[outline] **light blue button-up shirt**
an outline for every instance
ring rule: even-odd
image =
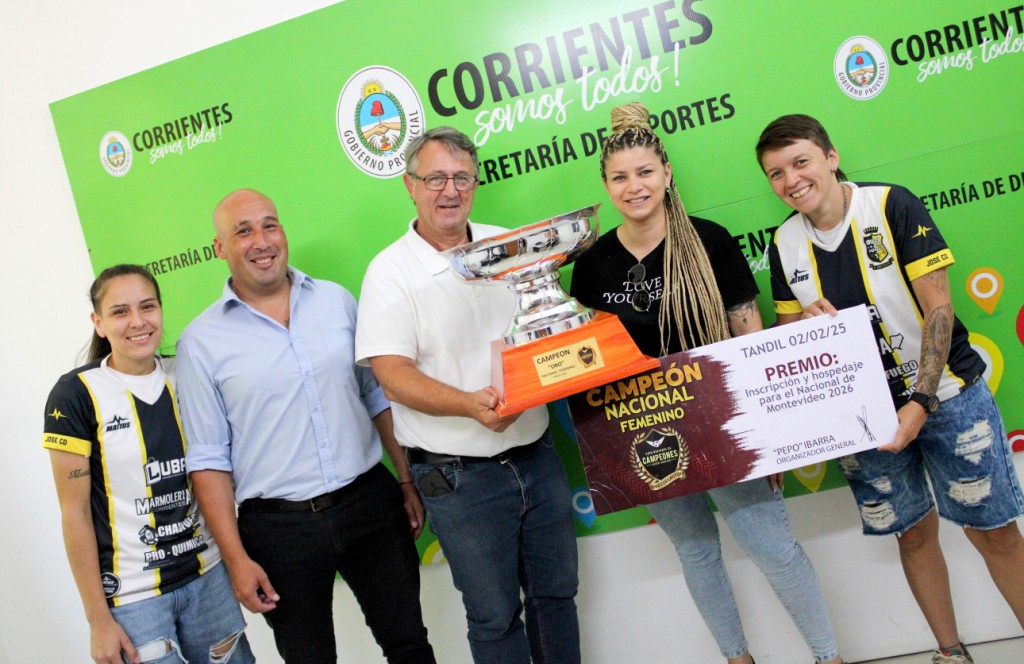
[[[177,374],[178,396],[187,441],[186,464],[189,471],[210,469],[231,472],[238,502],[257,497],[305,500],[343,487],[382,460],[381,442],[370,420],[391,406],[369,369],[354,365],[354,345],[357,305],[351,293],[335,283],[313,279],[290,266],[290,327],[283,326],[239,299],[227,282],[221,298],[188,325],[177,344]]]

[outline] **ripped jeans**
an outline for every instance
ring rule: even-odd
[[[185,585],[158,596],[112,608],[112,615],[125,631],[135,647],[140,650],[141,659],[146,664],[229,664],[251,664],[255,661],[244,632],[245,622],[238,604],[234,597],[226,566],[221,563]]]
[[[942,517],[962,527],[989,530],[1006,525],[1024,512],[1024,499],[1013,464],[1004,425],[985,380],[979,380],[961,394],[942,402],[938,410],[929,416],[917,439],[898,454],[869,450],[841,458],[839,462],[857,501],[865,535],[902,534],[924,518],[936,504]],[[934,501],[925,476],[926,469],[934,491]]]

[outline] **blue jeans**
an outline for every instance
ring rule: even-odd
[[[145,663],[178,664],[184,661],[193,664],[228,664],[250,664],[255,661],[244,632],[245,624],[239,605],[235,599],[225,565],[218,564],[200,577],[170,592],[144,600],[111,608],[112,616],[121,625],[136,648],[158,651],[163,654],[142,658]],[[211,648],[237,634],[234,648],[218,657],[211,654]]]
[[[916,440],[898,454],[875,450],[869,450],[841,458],[840,465],[847,478],[860,510],[864,533],[873,535],[902,534],[926,516],[937,502],[939,515],[959,525],[983,530],[999,528],[1011,522],[1024,511],[1024,500],[1012,461],[1010,448],[999,412],[987,384],[981,379],[962,393],[941,403],[939,409],[928,417]],[[925,469],[935,490],[934,502],[925,475]]]
[[[648,505],[649,510],[676,548],[692,598],[725,658],[738,657],[747,651],[747,645],[731,585],[722,557],[718,526],[707,498],[709,493],[736,539],[765,576],[803,636],[817,661],[828,661],[838,656],[838,650],[817,576],[810,561],[792,533],[781,494],[772,491],[767,479],[757,479]]]
[[[342,501],[322,511],[261,512],[256,501],[246,501],[240,506],[238,520],[240,537],[250,557],[263,567],[280,598],[275,609],[263,614],[273,631],[275,643],[282,658],[290,664],[335,664],[337,657],[332,608],[335,577],[338,572],[351,589],[376,640],[389,664],[435,664],[423,622],[419,599],[420,583],[419,559],[404,510],[401,490],[391,473],[379,463],[344,488]]]
[[[532,451],[506,461],[461,462],[412,465],[412,472],[417,481],[437,467],[454,490],[444,495],[422,498],[451,570],[455,586],[461,593],[467,615],[469,644],[476,664],[530,664],[547,664],[580,662],[579,628],[574,598],[578,587],[576,543],[572,519],[571,497],[566,478],[549,433],[545,434]],[[521,618],[525,603],[526,628]]]

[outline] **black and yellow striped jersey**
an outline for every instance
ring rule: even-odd
[[[52,390],[46,405],[43,447],[89,457],[91,476],[91,506],[100,559],[101,580],[110,606],[116,606],[152,597],[187,583],[220,561],[220,554],[193,501],[185,463],[185,443],[174,393],[174,359],[158,357],[156,373],[148,378],[152,389],[143,391],[131,383],[135,379],[108,368],[105,360],[98,360],[62,376]],[[149,403],[139,394],[146,394],[155,401]]]
[[[769,252],[772,290],[776,313],[793,314],[824,296],[838,309],[863,304],[867,306],[895,406],[900,407],[914,390],[919,368],[923,314],[910,282],[926,274],[953,264],[953,255],[922,202],[904,187],[873,183],[846,183],[853,191],[848,215],[834,233],[834,244],[826,245],[800,213],[792,213],[777,231]],[[954,316],[950,351],[936,394],[942,400],[950,399],[985,370],[984,362],[969,344],[967,328]]]

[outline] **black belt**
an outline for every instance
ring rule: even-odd
[[[304,500],[286,500],[282,498],[251,498],[242,502],[238,509],[259,512],[315,511],[323,511],[340,503],[345,498],[345,493],[350,491],[369,475],[370,470],[361,474],[354,480],[340,489],[336,489],[328,494],[324,494]]]
[[[527,456],[533,453],[539,445],[540,440],[528,444],[511,448],[492,457],[486,457],[442,454],[431,452],[421,448],[405,448],[406,458],[410,464],[421,464],[440,465],[459,462],[466,464],[489,462],[498,462],[502,463]]]
[[[329,493],[323,494],[307,500],[295,501],[280,499],[273,499],[255,498],[249,499],[240,504],[239,509],[243,511],[247,510],[255,512],[273,513],[306,511],[317,512],[325,510],[341,502],[345,492],[351,484]]]

